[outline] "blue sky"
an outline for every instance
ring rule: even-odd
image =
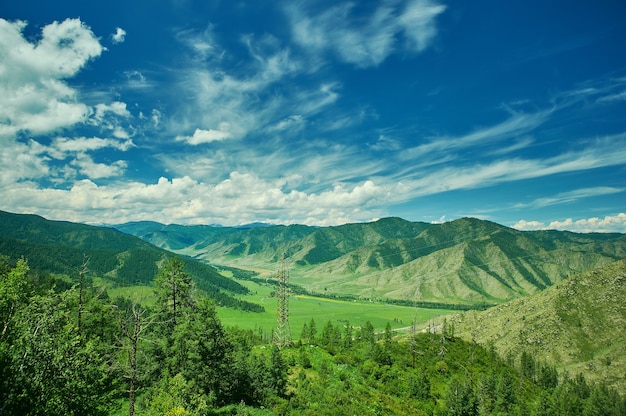
[[[298,223],[327,226],[397,215],[412,221],[439,222],[470,215],[525,230],[545,228],[626,232],[626,4],[622,0],[525,2],[400,0],[348,2],[326,1],[210,1],[180,0],[94,2],[90,1],[0,1],[0,210],[39,214],[48,218],[99,224],[143,220],[188,224]]]

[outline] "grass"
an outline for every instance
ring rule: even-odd
[[[407,307],[375,302],[341,300],[299,295],[289,297],[289,320],[293,339],[299,339],[303,325],[314,319],[319,333],[329,320],[335,325],[348,322],[355,327],[363,326],[369,320],[376,330],[383,330],[389,321],[392,328],[398,330],[404,328],[408,330],[414,318],[418,324],[418,329],[426,328],[430,319],[454,312],[446,309],[430,309]],[[239,281],[250,289],[253,294],[245,297],[245,300],[263,305],[266,311],[262,313],[256,313],[218,307],[217,312],[220,319],[225,326],[235,326],[245,329],[255,330],[269,335],[276,324],[277,299],[270,297],[271,287],[248,281]]]
[[[413,320],[417,322],[419,330],[427,327],[429,320],[456,312],[448,309],[433,309],[417,308],[365,301],[349,301],[300,295],[289,297],[289,319],[293,340],[299,339],[303,325],[314,318],[319,334],[329,320],[335,325],[348,323],[355,327],[363,326],[369,320],[377,331],[382,331],[388,323],[395,330],[408,332]],[[266,309],[264,313],[256,313],[217,306],[217,314],[224,326],[257,331],[268,336],[276,325],[277,299],[269,296],[274,287],[245,280],[236,281],[249,288],[252,294],[243,297],[244,300],[260,304]],[[153,286],[114,286],[104,279],[98,279],[97,284],[106,288],[110,298],[123,297],[153,307],[155,299]],[[232,273],[226,270],[223,275],[231,277]]]

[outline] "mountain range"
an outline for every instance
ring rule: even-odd
[[[626,235],[617,233],[597,233],[583,234],[564,231],[520,231],[491,222],[472,218],[464,218],[441,224],[412,222],[397,218],[385,218],[374,222],[328,227],[310,227],[302,225],[280,225],[250,228],[168,225],[152,222],[135,222],[115,226],[118,230],[131,234],[162,248],[204,260],[215,265],[225,265],[258,270],[275,270],[284,255],[289,264],[292,282],[314,293],[348,296],[379,300],[432,302],[455,304],[498,304],[538,292],[574,274],[606,265],[626,257]]]

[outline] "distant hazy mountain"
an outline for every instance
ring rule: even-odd
[[[558,231],[541,231],[523,232],[483,220],[465,218],[442,224],[411,222],[398,218],[386,218],[375,222],[343,225],[334,227],[312,227],[297,225],[244,229],[228,227],[166,225],[148,222],[131,223],[118,226],[119,230],[139,237],[158,246],[203,259],[215,264],[228,264],[259,268],[275,269],[277,261],[285,255],[290,263],[292,281],[312,291],[388,299],[456,303],[500,303],[542,290],[573,274],[605,265],[626,257],[626,234],[581,234]]]
[[[626,367],[626,259],[576,275],[532,296],[501,305],[482,312],[468,312],[448,320],[454,324],[456,334],[484,344],[492,344],[504,356],[509,355],[516,359],[524,350],[536,359],[548,362],[569,372],[572,377],[581,372],[590,380],[602,380],[626,393],[626,380],[623,375]]]
[[[25,258],[32,269],[42,272],[75,276],[82,265],[84,255],[89,258],[88,268],[91,274],[108,279],[112,284],[126,286],[140,284],[150,284],[158,271],[158,266],[166,257],[175,255],[138,238],[121,232],[112,228],[98,227],[61,221],[51,221],[35,215],[23,215],[0,211],[0,255],[6,255],[14,261],[21,257]],[[247,289],[231,279],[225,278],[213,268],[205,263],[179,255],[185,264],[186,270],[196,282],[197,287],[215,298],[217,302],[230,306],[245,306],[231,295],[247,293]]]

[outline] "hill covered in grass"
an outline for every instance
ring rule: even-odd
[[[270,269],[275,269],[284,253],[290,262],[292,282],[312,292],[357,296],[362,298],[401,301],[478,304],[497,304],[536,293],[574,274],[608,264],[626,257],[626,236],[622,234],[581,234],[558,231],[543,231],[523,232],[491,222],[472,218],[464,218],[442,224],[412,222],[397,218],[385,218],[375,222],[352,224],[333,227],[311,227],[299,225],[252,228],[166,225],[150,222],[129,223],[116,227],[122,231],[135,235],[156,245],[218,264]]]
[[[168,257],[176,256],[181,258],[187,271],[193,278],[197,287],[215,299],[218,304],[243,308],[263,309],[259,306],[234,298],[249,292],[246,288],[233,280],[223,276],[206,263],[166,251],[138,238],[108,227],[98,227],[61,221],[51,221],[39,216],[16,214],[0,211],[0,255],[7,256],[13,263],[23,257],[27,260],[31,269],[46,275],[62,275],[74,282],[85,261],[90,276],[104,278],[110,285],[119,286],[150,285],[157,273],[159,264]]]
[[[458,315],[448,321],[454,324],[456,334],[483,344],[492,344],[501,355],[517,357],[523,351],[573,374],[582,373],[590,380],[601,381],[619,389],[622,393],[626,392],[626,284],[626,259],[573,276],[535,295],[514,301],[480,312],[473,311]]]

